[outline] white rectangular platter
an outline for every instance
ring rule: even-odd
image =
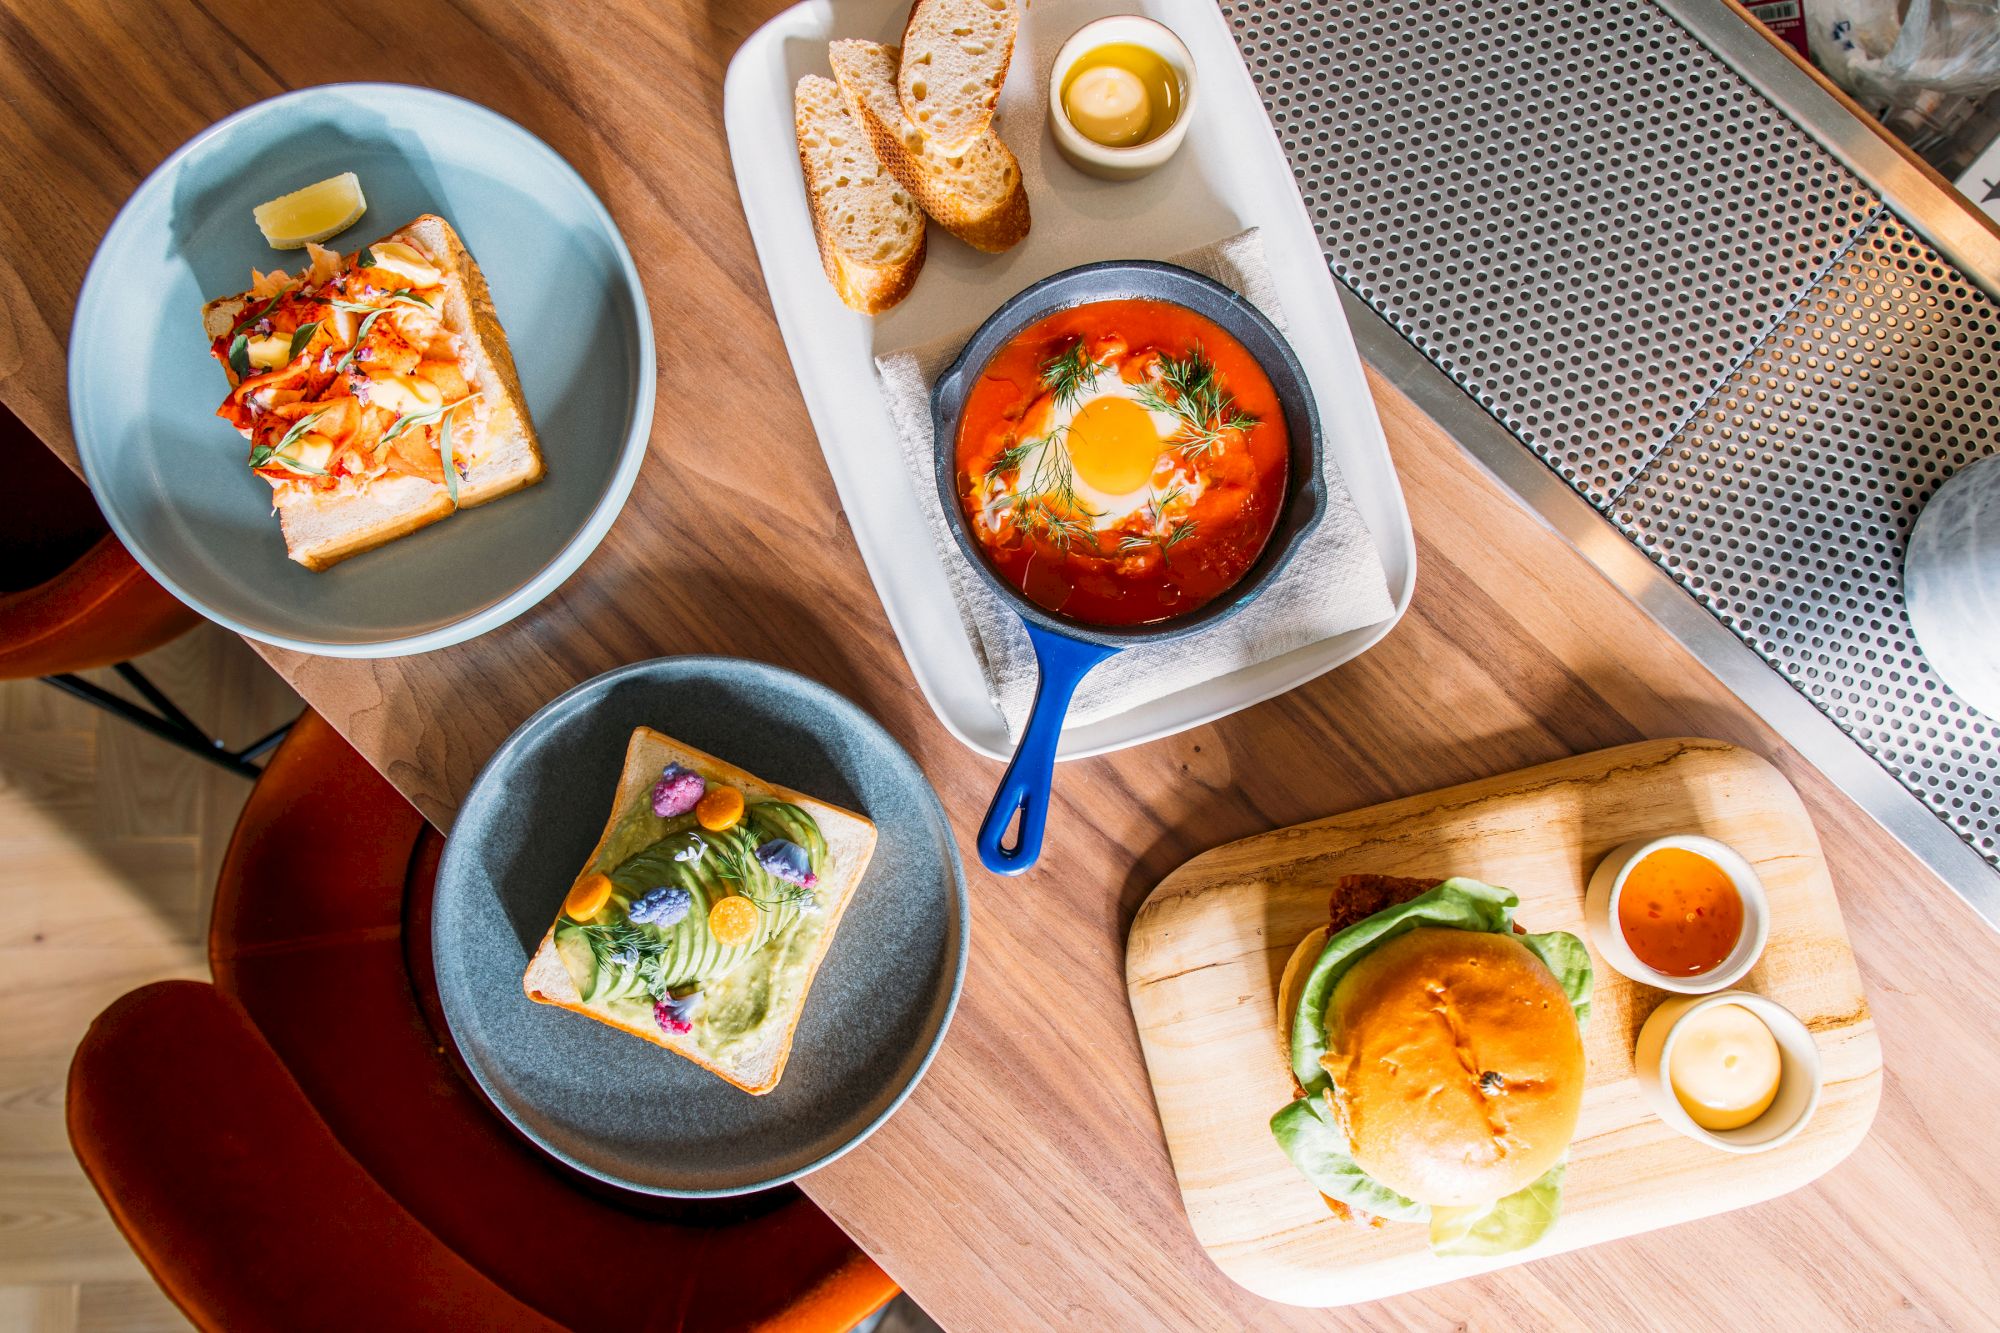
[[[995,126],[1020,160],[1034,218],[1030,237],[1005,255],[980,255],[932,226],[927,264],[906,301],[872,320],[842,306],[820,268],[797,157],[793,117],[793,86],[806,73],[828,74],[826,43],[839,36],[898,42],[909,0],[809,0],[782,13],[748,39],[732,59],[725,83],[725,123],[740,194],[790,360],[857,543],[917,682],[940,719],[965,745],[1001,759],[1013,748],[951,596],[880,390],[873,358],[958,332],[968,335],[1004,300],[1043,277],[1080,264],[1118,258],[1167,259],[1254,226],[1259,227],[1288,324],[1287,336],[1309,373],[1329,453],[1337,462],[1382,555],[1394,615],[1063,733],[1059,757],[1072,759],[1114,750],[1191,728],[1289,690],[1360,654],[1386,634],[1409,604],[1415,577],[1415,545],[1404,501],[1349,327],[1291,170],[1219,9],[1209,0],[1043,0],[1025,13]],[[1182,37],[1195,59],[1197,94],[1186,144],[1167,166],[1139,181],[1111,183],[1084,176],[1057,155],[1047,124],[1046,82],[1055,51],[1081,25],[1108,14],[1135,12],[1160,20]]]

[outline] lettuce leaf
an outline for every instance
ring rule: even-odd
[[[1292,1070],[1306,1094],[1272,1116],[1272,1134],[1297,1169],[1321,1192],[1360,1210],[1397,1221],[1431,1221],[1434,1250],[1441,1254],[1500,1254],[1532,1244],[1552,1226],[1560,1210],[1561,1163],[1520,1191],[1486,1206],[1467,1209],[1434,1209],[1401,1195],[1367,1174],[1349,1155],[1346,1138],[1325,1101],[1332,1082],[1320,1062],[1330,1047],[1323,1016],[1334,988],[1349,968],[1374,947],[1420,926],[1511,933],[1518,897],[1512,891],[1465,878],[1453,878],[1418,897],[1362,920],[1328,941],[1304,982],[1294,1017],[1290,1043]],[[1581,1028],[1588,1020],[1593,977],[1587,950],[1580,940],[1565,932],[1513,936],[1535,953],[1562,985]]]
[[[1490,1204],[1464,1208],[1432,1208],[1429,1239],[1433,1252],[1442,1256],[1491,1256],[1515,1252],[1539,1241],[1554,1225],[1560,1214],[1562,1182],[1567,1163],[1559,1162],[1527,1186]]]
[[[1296,1099],[1271,1119],[1272,1132],[1295,1166],[1320,1192],[1369,1213],[1398,1221],[1424,1222],[1433,1214],[1428,1206],[1406,1198],[1368,1175],[1347,1154],[1346,1140],[1329,1119],[1320,1098]]]

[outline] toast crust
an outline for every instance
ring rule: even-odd
[[[523,975],[523,989],[528,998],[591,1018],[683,1057],[753,1096],[770,1092],[781,1080],[814,980],[872,856],[877,839],[876,827],[865,817],[790,788],[761,779],[739,767],[642,726],[630,738],[614,802],[598,841],[575,878],[592,873],[627,812],[647,794],[665,762],[681,763],[712,782],[723,782],[752,795],[794,803],[814,817],[827,837],[830,861],[822,881],[832,889],[824,914],[825,924],[806,964],[805,976],[781,1031],[763,1040],[752,1055],[733,1066],[722,1065],[700,1050],[688,1035],[670,1034],[656,1026],[638,1027],[581,998],[566,966],[555,951],[553,922],[545,933]],[[745,1068],[761,1061],[769,1067]]]
[[[488,398],[486,457],[463,478],[456,507],[442,484],[400,474],[380,477],[359,494],[323,500],[311,497],[277,507],[290,558],[316,572],[428,526],[463,508],[476,507],[539,482],[547,474],[542,452],[522,395],[517,368],[482,271],[450,223],[435,214],[423,214],[381,239],[407,241],[435,259],[444,278],[443,325],[461,340],[473,379]],[[248,303],[247,293],[212,300],[202,307],[204,330],[211,341],[229,331]],[[315,531],[330,522],[335,529],[327,534]],[[233,389],[237,376],[225,368]]]

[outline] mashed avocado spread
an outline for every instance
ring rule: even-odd
[[[826,927],[823,894],[828,849],[820,826],[802,808],[779,800],[748,804],[732,827],[717,831],[702,827],[693,813],[657,816],[652,802],[642,797],[615,828],[590,870],[608,876],[613,892],[586,921],[560,915],[555,928],[555,948],[583,998],[631,1026],[688,1030],[699,1050],[718,1058],[761,1041],[769,1018],[791,1012],[787,1002],[807,981],[811,959]],[[726,943],[710,925],[714,904],[730,896],[745,899],[755,910],[754,929]],[[769,848],[776,843],[803,850],[811,868],[804,884],[791,882],[768,868]]]

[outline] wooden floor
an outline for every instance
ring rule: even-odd
[[[0,1331],[186,1329],[186,1322],[158,1291],[114,1227],[70,1152],[63,1125],[63,1083],[73,1048],[93,1017],[119,995],[153,979],[207,976],[204,941],[217,866],[250,784],[39,682],[0,682]],[[297,714],[298,698],[237,637],[205,625],[140,662],[140,667],[197,721],[237,747]],[[90,677],[114,688],[117,678],[106,670]]]

